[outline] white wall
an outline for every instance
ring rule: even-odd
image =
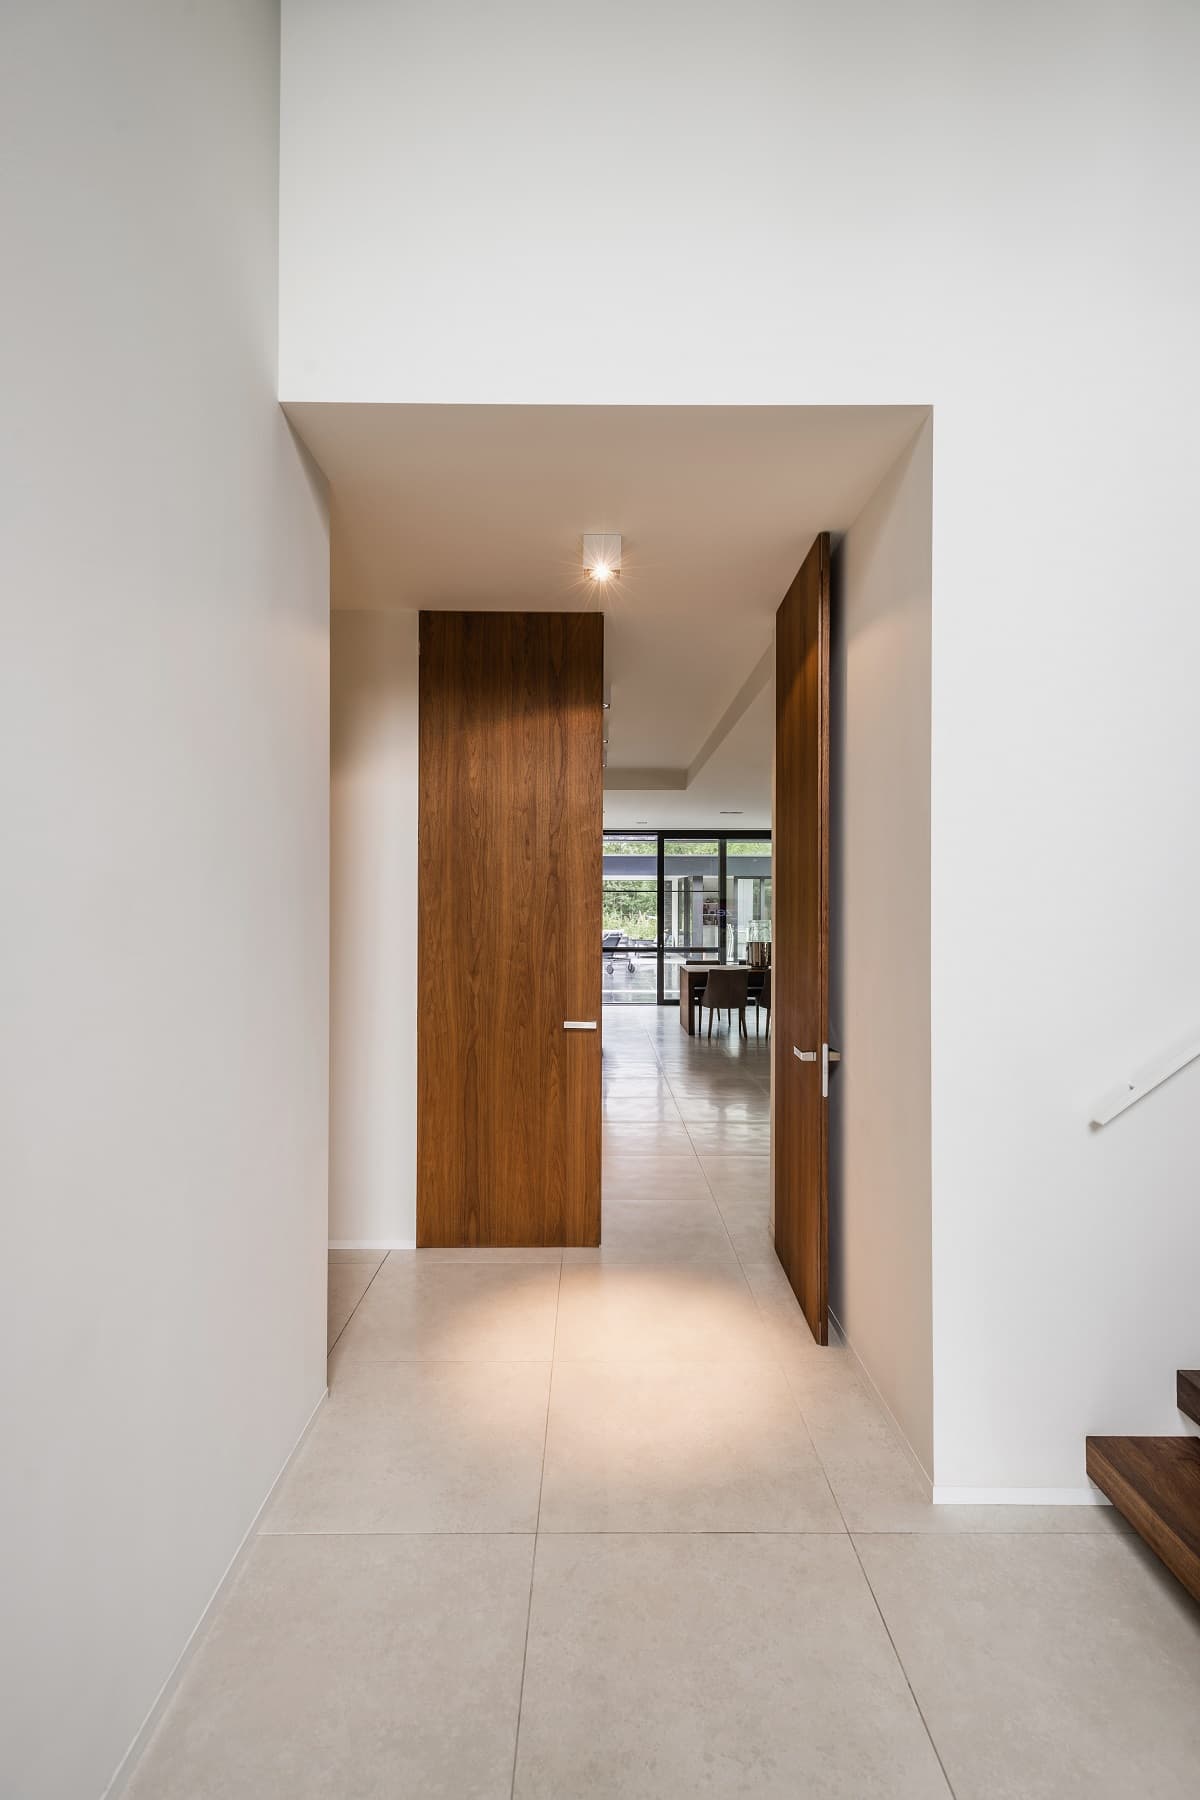
[[[831,1040],[843,1055],[831,1094],[831,1309],[929,1478],[933,1468],[933,1370],[931,1228],[930,887],[931,547],[933,422],[929,422],[889,473],[835,550],[832,573],[832,822],[833,826]]]
[[[945,1488],[1082,1489],[1086,1431],[1171,1428],[1173,1366],[1198,1359],[1200,1079],[1195,1068],[1098,1136],[1087,1131],[1088,1105],[1129,1067],[1200,1022],[1200,837],[1193,828],[1200,762],[1195,686],[1200,627],[1193,525],[1200,367],[1195,348],[1198,9],[1182,0],[1033,0],[989,9],[947,0],[752,0],[735,10],[716,0],[614,0],[598,47],[594,8],[551,0],[399,8],[383,0],[285,0],[281,252],[281,383],[286,398],[372,401],[930,403],[936,408],[931,869],[936,1477]]]
[[[105,1789],[324,1388],[324,1268],[327,1138],[327,540],[324,506],[275,402],[277,17],[272,6],[236,0],[101,7],[75,2],[8,9],[4,61],[4,470],[4,646],[0,654],[3,881],[0,885],[0,1326],[4,1341],[0,1791],[21,1800],[91,1800]]]
[[[418,633],[417,612],[336,611],[332,616],[331,1075],[330,1242],[342,1245],[375,1244],[410,1246],[415,1243],[416,1096]]]

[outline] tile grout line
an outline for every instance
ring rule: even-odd
[[[733,1241],[720,1203],[717,1199],[699,1154],[693,1144],[693,1150],[711,1200],[716,1207],[753,1304],[761,1328],[766,1335],[770,1356],[783,1379],[785,1388],[815,1461],[825,1482],[828,1494],[841,1520],[841,1533],[847,1537],[851,1536],[842,1506],[830,1480],[824,1461],[814,1440],[801,1402],[767,1320],[760,1298],[749,1279],[744,1262]],[[670,1077],[659,1059],[665,1080],[670,1088]],[[692,1140],[685,1120],[685,1129],[691,1144]]]
[[[842,1523],[842,1534],[849,1543],[903,1679],[941,1772],[950,1800],[958,1800],[927,1718],[915,1692],[909,1675],[864,1564],[854,1534],[849,1527],[841,1501],[829,1477],[824,1459],[812,1434],[802,1402],[796,1390],[791,1372],[780,1356],[778,1360],[786,1385],[808,1441]],[[762,1310],[755,1295],[756,1308]]]
[[[452,1529],[417,1527],[410,1529],[290,1529],[286,1531],[260,1531],[255,1535],[280,1539],[311,1538],[360,1540],[366,1538],[409,1540],[428,1538],[530,1538],[545,1535],[558,1539],[589,1536],[684,1537],[719,1536],[792,1537],[884,1537],[888,1538],[917,1537],[938,1540],[1016,1538],[1023,1540],[1066,1539],[1107,1540],[1109,1534],[1075,1530],[1054,1532],[1011,1530],[994,1530],[940,1534],[904,1527],[856,1529],[828,1527],[712,1526],[616,1526],[599,1527],[540,1531],[486,1527]]]
[[[767,1333],[773,1358],[784,1379],[785,1385],[813,1455],[842,1524],[842,1531],[833,1535],[843,1537],[849,1542],[875,1609],[942,1775],[950,1800],[958,1800],[927,1718],[919,1701],[862,1559],[854,1534],[849,1528],[841,1502],[830,1480],[824,1459],[810,1429],[803,1405],[795,1387],[790,1370],[776,1347],[773,1334],[769,1329],[761,1301],[749,1282],[742,1258],[729,1238],[763,1328]],[[724,1224],[724,1216],[701,1162],[701,1173]]]
[[[849,1540],[873,1603],[894,1655],[943,1777],[950,1800],[957,1800],[956,1792],[926,1716],[915,1690],[864,1564],[853,1533],[848,1531]]]
[[[408,1530],[354,1529],[325,1530],[311,1529],[262,1533],[276,1539],[346,1539],[356,1541],[367,1539],[414,1540],[432,1538],[452,1540],[467,1538],[533,1538],[547,1535],[555,1539],[582,1537],[634,1537],[645,1538],[668,1537],[830,1537],[839,1539],[848,1534],[839,1529],[748,1526],[726,1527],[642,1526],[572,1527],[568,1529],[542,1531],[481,1527],[469,1529],[433,1529],[422,1527]],[[876,1532],[858,1534],[889,1536],[912,1535],[896,1532]],[[1060,1535],[1096,1535],[1092,1534],[1055,1534]]]
[[[561,1294],[563,1263],[560,1257],[557,1281],[554,1329],[552,1340],[538,1497],[533,1534],[527,1611],[514,1737],[510,1800],[515,1800],[515,1787],[518,1767],[520,1732],[523,1713],[524,1695],[536,1567],[550,1418]]]
[[[761,1328],[766,1336],[770,1357],[781,1376],[789,1399],[822,1478],[825,1482],[828,1495],[841,1521],[841,1532],[833,1535],[851,1536],[841,1504],[830,1480],[824,1461],[812,1436],[804,1410],[769,1326],[759,1297],[749,1279],[743,1259],[732,1239],[724,1214],[684,1119],[684,1125],[705,1186],[722,1222],[732,1251],[751,1299]],[[673,1097],[669,1073],[654,1049],[654,1053]]]
[[[790,1400],[795,1409],[843,1524],[843,1531],[849,1536],[849,1529],[808,1426],[801,1403],[794,1389],[782,1356],[776,1348],[773,1335],[768,1326],[762,1303],[747,1275],[745,1264],[732,1239],[721,1203],[717,1199],[702,1158],[691,1134],[688,1122],[680,1111],[680,1118],[703,1183],[712,1204],[716,1207],[731,1250],[769,1343],[771,1359],[783,1376]],[[668,1067],[660,1055],[655,1037],[645,1025],[642,1030],[660,1073],[678,1110],[678,1104]]]
[[[784,1376],[790,1397],[797,1411],[831,1493],[836,1502],[828,1477],[812,1439],[798,1399],[787,1376],[787,1371],[782,1358],[775,1347],[772,1334],[769,1330],[761,1302],[748,1276],[745,1263],[733,1240],[724,1216],[724,1210],[714,1191],[697,1146],[692,1138],[688,1123],[681,1113],[681,1119],[690,1145],[700,1171],[701,1177],[710,1199],[716,1208],[732,1252],[754,1304],[755,1310],[767,1335],[773,1360]],[[648,1031],[646,1035],[663,1077],[677,1106],[678,1102],[672,1086],[669,1071],[658,1055],[657,1048]],[[769,1214],[769,1199],[768,1195],[768,1218]],[[768,1176],[770,1166],[768,1158]]]
[[[689,1127],[689,1123],[679,1107],[678,1100],[671,1082],[670,1073],[658,1053],[657,1045],[647,1029],[643,1028],[652,1052],[678,1112],[704,1186],[712,1203],[716,1208],[731,1251],[748,1289],[754,1297],[740,1256],[734,1244],[721,1208],[713,1190]]]
[[[328,1384],[328,1362],[342,1336],[358,1310],[382,1268],[390,1256],[391,1252],[385,1252],[367,1284],[335,1338],[329,1345],[326,1353],[327,1369],[327,1386]]]

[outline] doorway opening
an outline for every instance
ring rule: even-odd
[[[412,1248],[431,1183],[417,1181],[419,1071],[443,1069],[456,1116],[431,1145],[469,1212],[484,1185],[513,1184],[495,1248],[512,1246],[529,1169],[578,1170],[584,1151],[560,1157],[560,1108],[580,1111],[590,1176],[603,1198],[598,1243],[569,1243],[543,1218],[539,1248],[620,1259],[682,1252],[683,1236],[652,1246],[631,1205],[703,1195],[735,1202],[770,1190],[772,1064],[777,1126],[784,1050],[793,1080],[821,1082],[823,1045],[847,1058],[830,1082],[829,1302],[926,1467],[931,1433],[930,1221],[930,816],[932,419],[927,407],[350,406],[297,403],[288,413],[328,477],[334,497],[331,1241],[340,1248]],[[776,612],[816,536],[828,531],[833,605],[831,811],[843,854],[831,871],[830,1014],[819,1036],[784,1035],[781,1007],[784,829],[776,792]],[[513,734],[475,686],[469,708],[429,713],[431,740],[447,745],[446,843],[476,830],[479,854],[433,855],[419,816],[423,741],[418,615],[459,612],[472,616],[603,618],[603,653],[572,720],[548,733],[534,773],[557,769],[578,725],[592,747],[521,833],[495,832],[532,786],[517,766],[542,718],[530,697],[562,690],[561,660],[510,690],[526,722]],[[748,1006],[746,1038],[728,1005],[689,1035],[679,1003],[688,961],[749,960],[748,920],[772,935],[772,1027]],[[581,540],[595,532],[621,534],[622,559],[603,585],[587,578]],[[549,904],[588,909],[578,963]],[[746,1216],[763,1269],[778,1270],[769,1223]],[[450,792],[469,751],[472,793]],[[565,1217],[557,1174],[543,1198]],[[653,1142],[676,1166],[648,1169]],[[469,1223],[465,1255],[487,1239]],[[729,1249],[700,1229],[718,1261]]]
[[[604,1006],[681,1004],[681,972],[686,965],[718,963],[765,965],[771,933],[771,839],[769,830],[729,832],[694,830],[659,830],[641,835],[611,830],[604,834],[602,889],[602,993]]]

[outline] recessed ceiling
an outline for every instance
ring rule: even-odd
[[[720,810],[742,807],[742,825],[769,823],[773,704],[759,671],[771,643],[774,612],[817,532],[845,530],[926,416],[927,408],[382,406],[302,403],[285,408],[331,484],[333,605],[353,609],[603,610],[606,621],[606,675],[611,692],[605,822],[623,826],[645,816],[664,826],[713,823]],[[583,575],[580,540],[585,532],[621,533],[622,575],[599,586]]]
[[[604,799],[604,823],[609,828],[629,828],[644,821],[656,829],[769,829],[771,825],[771,765],[775,716],[773,680],[767,680],[749,707],[729,730],[708,762],[687,785],[664,788],[606,784]],[[612,772],[617,784],[627,779],[620,770]]]

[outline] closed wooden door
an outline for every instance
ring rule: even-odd
[[[818,1343],[828,1342],[828,1120],[829,1048],[830,538],[820,534],[778,610],[776,625],[776,750],[772,966],[775,1034],[775,1243],[778,1256]]]
[[[601,1144],[601,953],[603,619],[599,614],[421,613],[420,678],[417,1241],[420,1246],[598,1245],[600,1234]]]

